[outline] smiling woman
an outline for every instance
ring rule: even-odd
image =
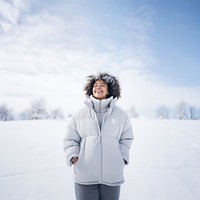
[[[93,94],[95,98],[100,100],[105,99],[106,99],[107,95],[109,95],[108,91],[108,87],[106,83],[102,80],[97,80],[94,85],[93,88]]]
[[[88,96],[93,95],[94,97],[94,91],[96,91],[96,87],[100,86],[104,87],[103,86],[107,88],[106,98],[112,97],[115,98],[116,96],[118,100],[121,95],[121,88],[118,80],[117,77],[111,75],[106,73],[101,73],[97,75],[95,75],[95,74],[87,76],[87,82],[84,88],[85,94]]]
[[[86,107],[75,114],[68,125],[66,135],[64,139],[64,151],[68,166],[74,165],[75,190],[76,198],[78,200],[86,200],[90,199],[95,200],[119,200],[120,192],[120,186],[124,181],[123,170],[124,172],[124,166],[129,163],[129,152],[133,139],[132,125],[126,112],[119,107],[115,105],[120,95],[120,86],[117,78],[107,73],[99,73],[101,74],[88,76],[87,82],[84,88],[86,95],[86,99],[85,101]]]

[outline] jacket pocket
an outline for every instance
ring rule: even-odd
[[[100,167],[99,152],[100,154],[99,144],[97,141],[97,137],[95,136],[88,136],[82,140],[80,151],[79,158],[77,162],[74,166],[74,169],[75,179],[81,183],[87,183],[98,182],[100,179]]]
[[[103,159],[102,164],[102,179],[106,182],[113,183],[123,182],[124,178],[123,175],[124,164],[125,165],[122,154],[120,150],[119,143],[115,138],[111,137],[105,137],[103,144],[102,151],[103,149],[102,156]]]

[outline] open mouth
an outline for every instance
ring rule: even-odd
[[[95,93],[103,93],[103,91],[95,91]]]

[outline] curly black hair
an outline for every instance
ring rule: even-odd
[[[94,74],[90,75],[85,78],[87,78],[87,82],[84,88],[85,94],[88,96],[93,95],[93,94],[92,90],[94,85],[97,80],[101,80],[105,82],[108,86],[108,93],[107,98],[113,96],[114,99],[116,96],[118,100],[120,96],[121,98],[121,89],[118,78],[107,73],[100,73],[96,75]]]

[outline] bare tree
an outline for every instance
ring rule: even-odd
[[[7,106],[6,104],[2,104],[1,106],[0,104],[0,121],[8,121],[13,120],[14,116],[13,115],[12,109]]]
[[[181,101],[176,107],[176,113],[175,113],[179,120],[180,119],[188,119],[188,113],[187,115],[188,108],[187,103],[183,101]]]
[[[200,108],[198,106],[197,111],[197,119],[200,119]]]
[[[192,107],[190,104],[189,109],[190,119],[195,120],[199,119],[199,109],[195,106],[193,105]]]
[[[61,109],[59,108],[55,108],[57,109],[52,110],[50,116],[51,119],[57,119],[61,120],[65,118],[63,113]]]
[[[170,117],[169,112],[169,108],[164,105],[160,105],[156,111],[157,116],[161,119],[169,119]]]
[[[71,118],[73,115],[74,114],[68,113],[67,116],[67,118]]]
[[[49,115],[46,109],[46,104],[44,99],[42,98],[38,98],[40,99],[35,99],[35,100],[31,102],[31,106],[26,112],[26,118],[28,119],[35,120],[42,119],[46,119],[50,116]]]
[[[134,106],[131,106],[130,109],[129,108],[127,112],[130,118],[137,118],[139,115],[136,110]]]

